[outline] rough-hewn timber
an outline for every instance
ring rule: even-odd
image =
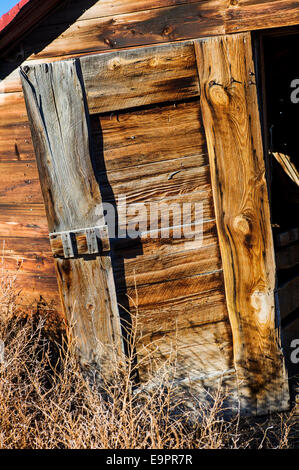
[[[274,301],[275,273],[275,265],[265,173],[262,144],[250,34],[240,34],[196,41],[195,45],[201,89],[201,107],[209,154],[214,201],[225,284],[226,299],[233,336],[234,360],[238,377],[241,395],[249,402],[252,408],[258,410],[276,407],[278,402],[284,407],[288,396],[282,353],[276,340]],[[271,387],[271,394],[266,393]]]
[[[80,74],[76,61],[58,62],[53,65],[43,65],[21,71],[24,93],[32,134],[48,221],[49,231],[58,232],[104,224],[101,195],[94,175],[90,158],[88,125]],[[109,253],[102,256],[86,257],[82,256],[75,259],[56,259],[55,263],[60,293],[68,321],[73,327],[82,363],[87,365],[96,364],[107,377],[113,368],[112,354],[122,354],[122,343],[120,325],[110,257]]]

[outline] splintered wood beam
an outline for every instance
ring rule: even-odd
[[[265,172],[256,87],[255,72],[252,56],[251,35],[246,33],[229,36],[223,36],[195,41],[195,46],[201,91],[201,106],[210,162],[213,193],[218,234],[223,265],[226,298],[233,338],[234,362],[237,374],[242,408],[259,413],[288,406],[288,396],[287,381],[282,352],[279,346],[275,326],[274,291],[275,283],[275,264]]]
[[[275,152],[273,152],[273,155],[285,172],[296,185],[299,186],[299,173],[295,165],[291,160],[289,156],[281,153]]]
[[[85,227],[101,227],[105,225],[101,196],[91,163],[88,118],[79,64],[75,60],[48,64],[43,64],[21,69],[21,78],[36,156],[41,184],[53,246],[61,233],[77,233],[78,239],[85,231],[85,240],[92,235],[86,233]],[[115,365],[114,358],[121,359],[123,354],[122,336],[110,255],[109,251],[90,255],[87,245],[88,256],[81,251],[76,258],[65,254],[72,255],[64,244],[65,250],[56,253],[55,263],[60,293],[66,316],[73,330],[82,364],[98,368],[109,379]]]

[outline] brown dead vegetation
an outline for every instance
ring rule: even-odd
[[[257,419],[241,419],[238,415],[227,421],[222,416],[224,397],[219,389],[212,398],[209,405],[198,402],[194,396],[192,409],[186,407],[183,397],[172,379],[172,371],[175,366],[175,357],[170,358],[168,362],[159,364],[159,381],[152,387],[138,389],[134,386],[135,368],[134,353],[137,337],[138,313],[133,319],[133,328],[129,337],[130,345],[127,365],[117,367],[110,385],[101,381],[102,393],[98,393],[99,381],[95,375],[82,373],[74,349],[74,342],[67,328],[63,324],[54,334],[49,326],[51,322],[42,312],[26,317],[20,314],[15,306],[14,278],[3,275],[0,282],[0,336],[5,346],[5,354],[0,366],[0,449],[11,449],[35,448],[42,449],[73,448],[90,449],[188,449],[291,448],[296,446],[293,413],[283,413]],[[151,361],[150,352],[146,360]]]

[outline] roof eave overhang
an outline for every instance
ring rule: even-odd
[[[42,2],[39,0],[22,0],[6,14],[0,18],[0,56],[4,57],[9,53],[11,49],[15,47],[20,40],[30,31],[52,10],[64,0],[43,0]]]

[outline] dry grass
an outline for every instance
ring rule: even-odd
[[[36,448],[135,449],[164,449],[283,448],[288,448],[293,445],[290,436],[292,432],[290,414],[278,414],[269,418],[243,421],[237,416],[228,422],[220,416],[224,398],[219,390],[209,405],[195,402],[196,413],[185,407],[183,398],[174,383],[170,372],[175,362],[162,364],[159,370],[159,380],[155,387],[140,390],[134,387],[134,347],[130,348],[131,354],[125,369],[121,367],[115,370],[114,380],[109,384],[104,384],[105,393],[99,395],[96,380],[86,379],[76,359],[72,340],[67,330],[53,337],[44,316],[37,314],[31,318],[21,317],[15,306],[14,279],[2,276],[0,288],[0,338],[5,342],[5,356],[0,368],[0,449]],[[139,339],[133,332],[130,338],[131,347]]]

